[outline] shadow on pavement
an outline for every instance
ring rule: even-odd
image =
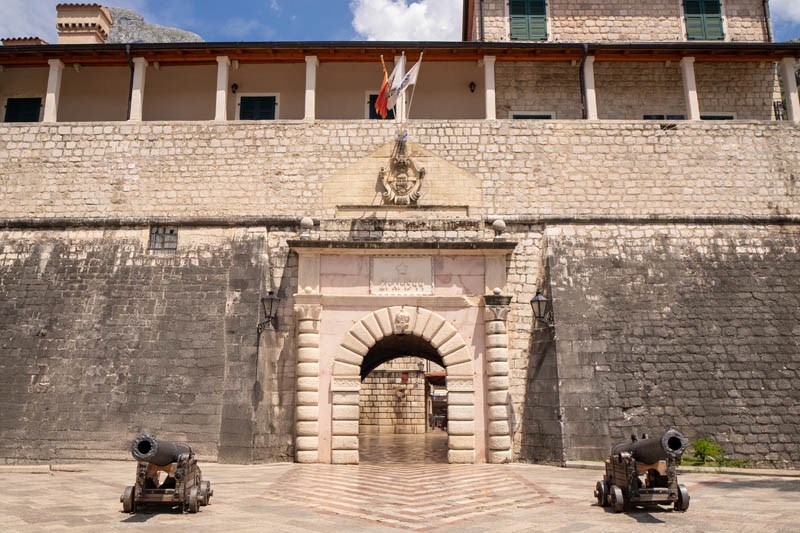
[[[800,480],[793,478],[747,479],[738,478],[729,480],[723,479],[701,482],[697,485],[709,487],[718,487],[734,491],[744,489],[768,489],[777,490],[781,492],[800,492]]]

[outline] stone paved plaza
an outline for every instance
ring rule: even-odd
[[[276,531],[285,532],[430,531],[477,532],[536,531],[637,531],[648,530],[694,532],[725,531],[770,532],[795,532],[800,530],[800,478],[795,471],[762,475],[699,473],[682,474],[679,480],[689,488],[692,499],[688,513],[640,509],[629,514],[614,514],[596,505],[592,493],[600,471],[521,464],[501,465],[450,465],[435,461],[442,441],[435,433],[432,439],[416,435],[364,440],[363,460],[361,465],[305,465],[285,463],[247,466],[201,463],[205,478],[211,481],[215,492],[210,505],[194,516],[168,510],[147,509],[134,515],[122,514],[119,495],[135,477],[135,461],[109,462],[57,467],[0,467],[0,527],[5,531],[94,531],[150,529],[182,531]],[[377,449],[388,450],[383,457]]]

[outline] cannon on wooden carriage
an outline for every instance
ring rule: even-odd
[[[188,444],[161,441],[150,435],[141,435],[134,439],[131,446],[131,453],[137,461],[136,480],[134,485],[126,487],[120,499],[125,513],[135,513],[139,506],[145,504],[161,504],[173,506],[179,505],[183,512],[196,513],[203,506],[208,505],[213,492],[209,481],[204,481],[193,450]]]
[[[681,433],[673,429],[669,429],[658,438],[648,438],[644,434],[640,440],[635,435],[631,437],[631,443],[623,443],[613,447],[610,456],[605,462],[605,475],[602,481],[597,482],[594,494],[599,505],[610,508],[617,513],[635,506],[660,505],[672,505],[674,510],[685,511],[689,508],[690,496],[685,486],[677,484],[677,460],[686,449],[687,441]]]

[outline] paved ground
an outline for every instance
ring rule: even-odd
[[[687,513],[653,510],[615,515],[596,505],[592,492],[601,472],[522,464],[504,465],[453,465],[425,462],[425,454],[395,462],[382,462],[373,454],[373,461],[354,466],[280,464],[248,466],[202,463],[204,478],[210,480],[215,492],[211,505],[194,515],[151,509],[132,515],[122,513],[119,497],[125,486],[134,482],[135,462],[106,462],[54,470],[36,474],[0,466],[0,531],[94,531],[151,529],[178,531],[273,531],[288,532],[437,531],[466,533],[523,531],[618,532],[650,530],[690,532],[732,531],[761,532],[800,532],[800,477],[755,475],[685,474],[679,479],[691,491],[691,507]]]

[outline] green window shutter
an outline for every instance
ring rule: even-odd
[[[240,98],[240,105],[239,116],[240,120],[275,120],[275,111],[277,104],[277,100],[275,96],[260,96],[246,97],[244,96]]]
[[[524,40],[528,38],[527,0],[511,0],[509,5],[510,11],[510,18],[511,40]]]
[[[40,116],[41,98],[8,98],[6,102],[6,108],[4,118],[4,122],[38,122]]]
[[[722,40],[724,37],[721,8],[720,0],[684,0],[684,9],[686,24],[687,39],[712,40]]]
[[[511,40],[539,40],[547,38],[546,0],[510,0],[509,4]]]

